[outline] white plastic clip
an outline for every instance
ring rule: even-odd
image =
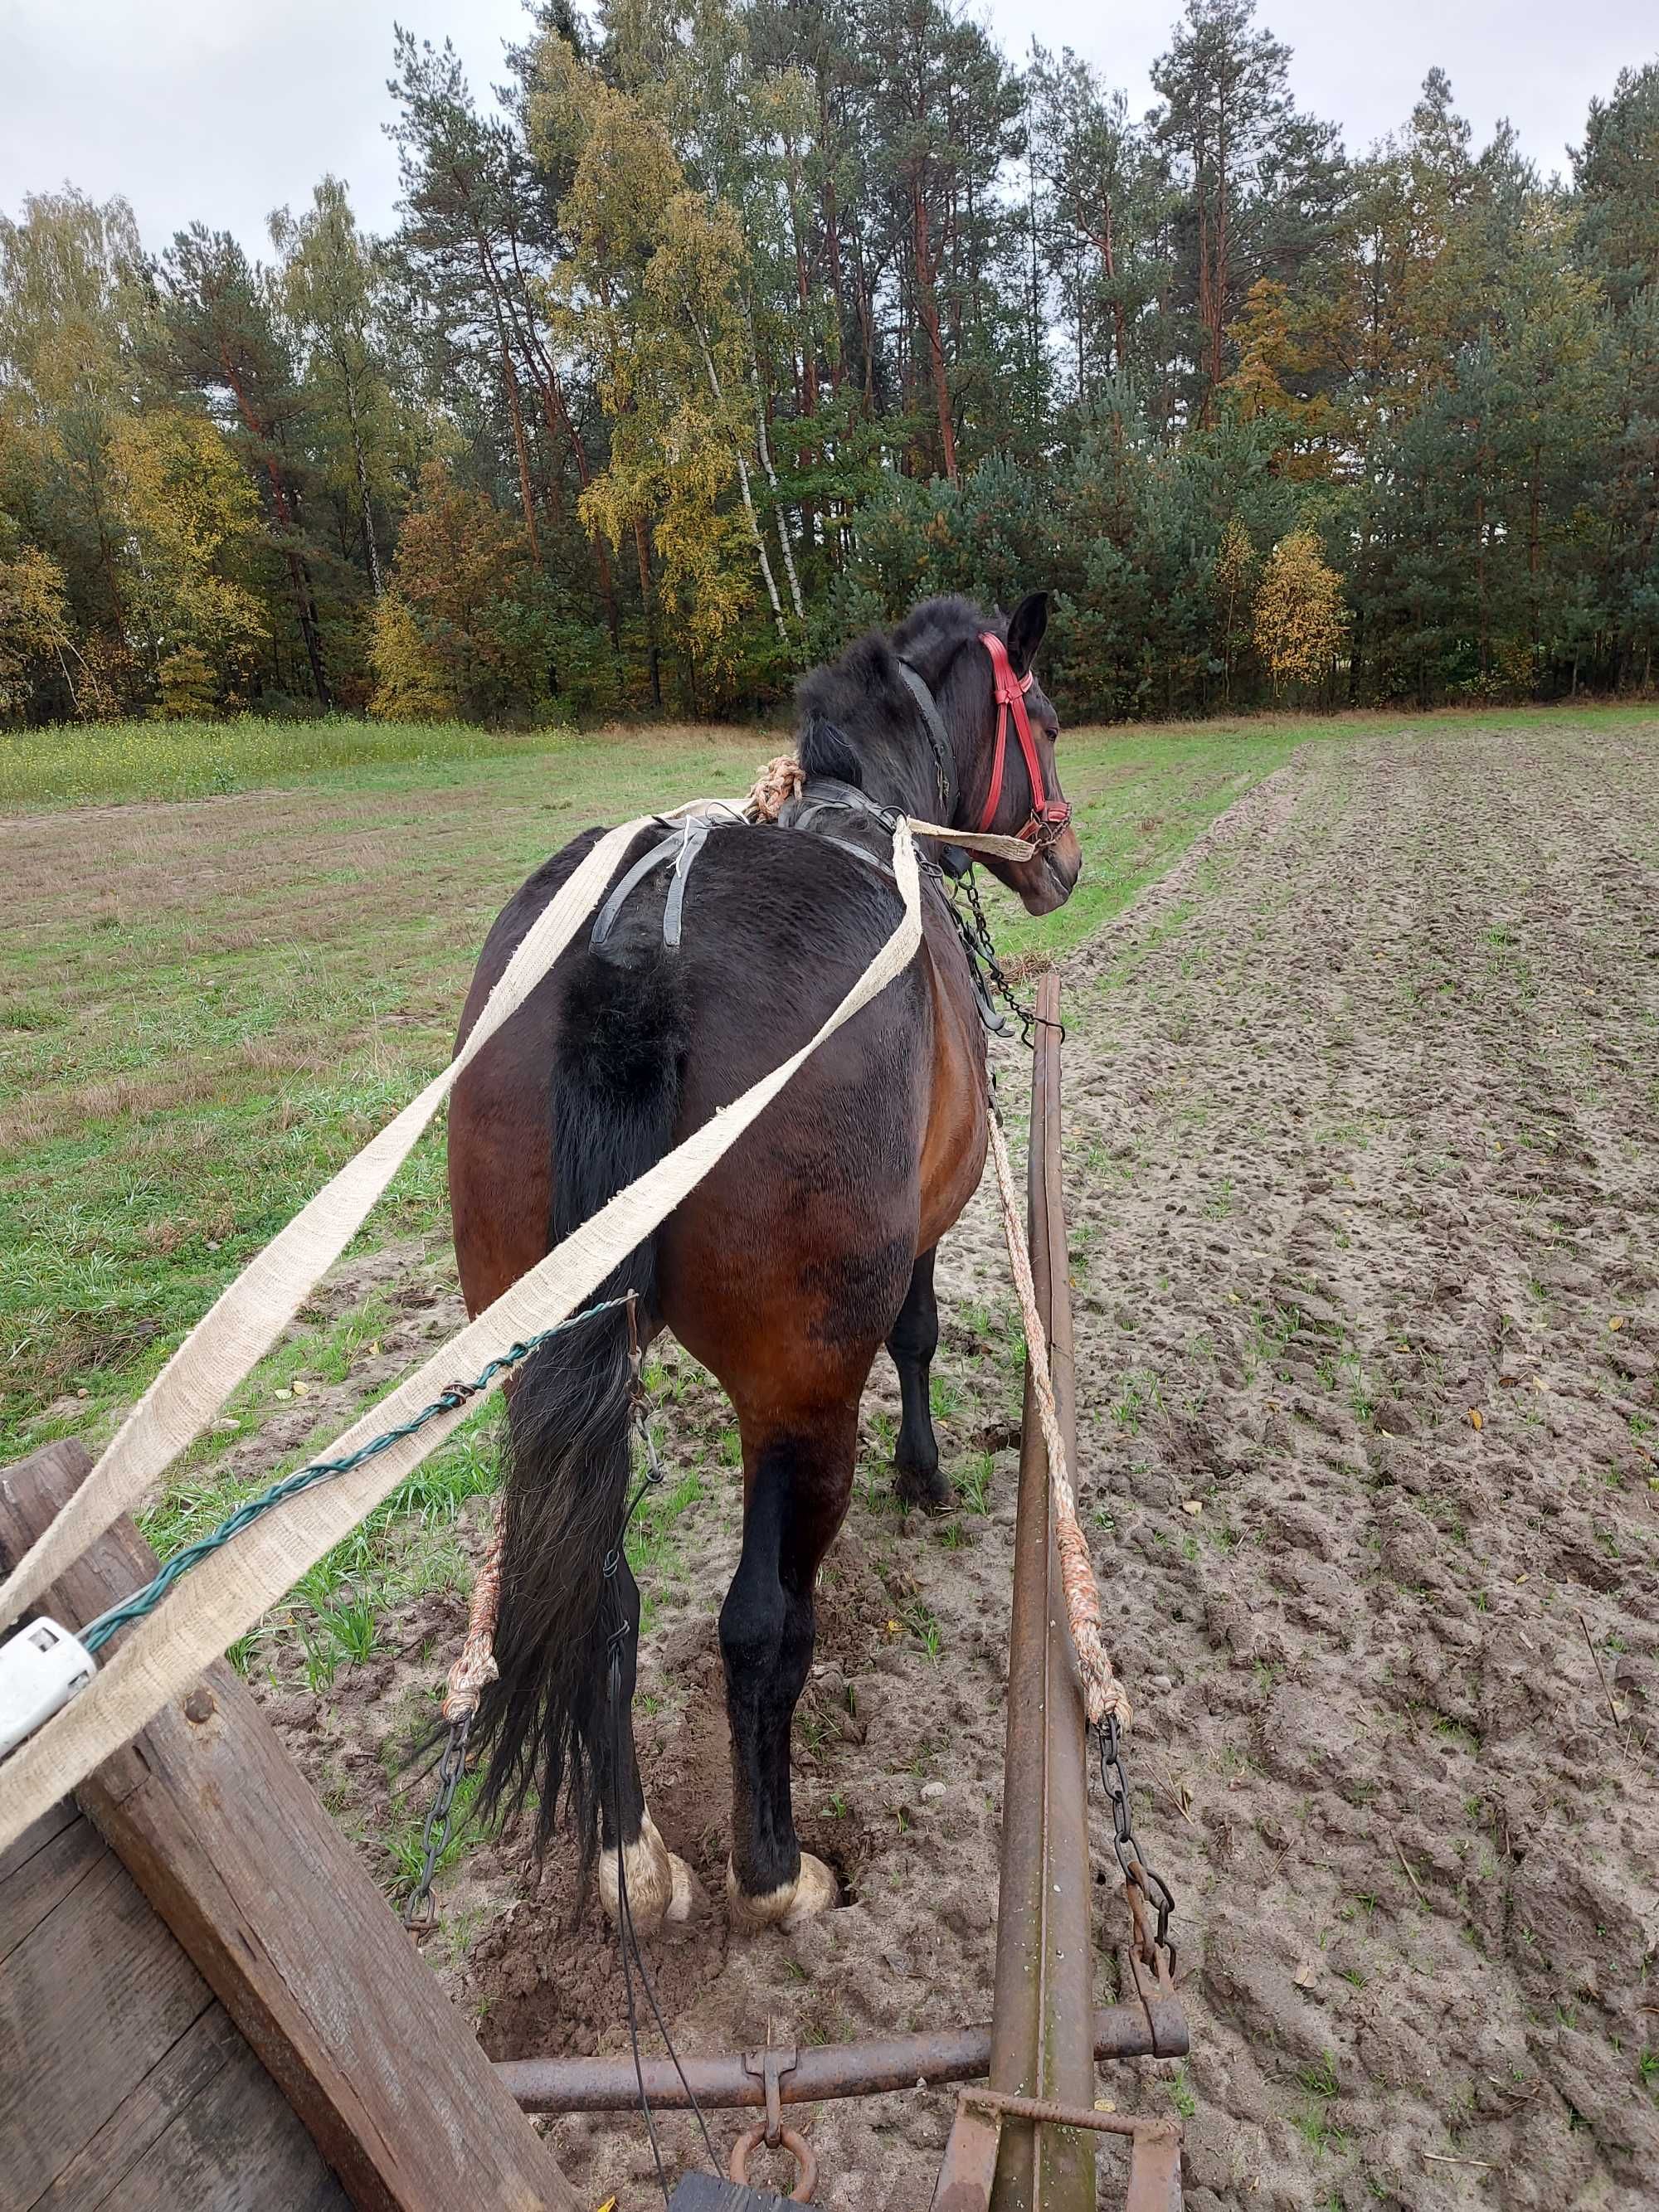
[[[96,1662],[75,1635],[53,1620],[40,1618],[0,1645],[0,1758],[4,1756],[38,1729],[91,1680]]]

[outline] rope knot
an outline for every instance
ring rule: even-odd
[[[763,767],[744,804],[743,811],[764,822],[775,823],[784,805],[800,795],[807,777],[799,760],[792,756],[777,756]]]
[[[498,1679],[498,1669],[493,1651],[500,1603],[506,1530],[504,1517],[498,1498],[494,1532],[478,1567],[470,1604],[467,1632],[457,1659],[449,1674],[441,1710],[445,1721],[453,1724],[475,1713],[483,1688]]]

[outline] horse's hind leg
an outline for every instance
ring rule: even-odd
[[[938,1510],[951,1504],[951,1487],[941,1474],[931,1413],[928,1378],[939,1334],[933,1279],[935,1249],[929,1249],[916,1259],[905,1300],[886,1342],[898,1375],[902,1402],[901,1425],[895,1452],[896,1492],[902,1503]]]
[[[852,1488],[859,1404],[855,1395],[845,1402],[787,1419],[750,1419],[739,1407],[744,1443],[745,1508],[742,1554],[719,1620],[732,1745],[733,1827],[727,1898],[739,1925],[792,1924],[839,1901],[836,1877],[823,1862],[800,1850],[792,1818],[790,1741],[793,1714],[810,1667],[815,1636],[814,1583],[818,1565],[843,1516]]]
[[[619,1921],[624,1885],[630,1923],[637,1935],[648,1935],[666,1921],[683,1922],[691,1917],[695,1896],[693,1879],[686,1863],[667,1849],[647,1808],[635,1751],[632,1721],[641,1606],[637,1585],[624,1557],[617,1562],[616,1581],[622,1626],[606,1649],[604,1680],[588,1750],[599,1795],[599,1852],[596,1873],[602,1905],[613,1923]]]

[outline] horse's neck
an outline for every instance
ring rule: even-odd
[[[879,807],[908,815],[921,821],[939,822],[950,819],[942,811],[949,802],[941,797],[933,753],[918,731],[914,749],[886,746],[860,755],[861,787],[866,799]]]

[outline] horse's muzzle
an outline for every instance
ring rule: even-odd
[[[1034,858],[1010,872],[1010,879],[1028,913],[1039,916],[1055,911],[1067,901],[1082,872],[1082,851],[1077,836],[1068,823],[1057,837],[1042,842]]]

